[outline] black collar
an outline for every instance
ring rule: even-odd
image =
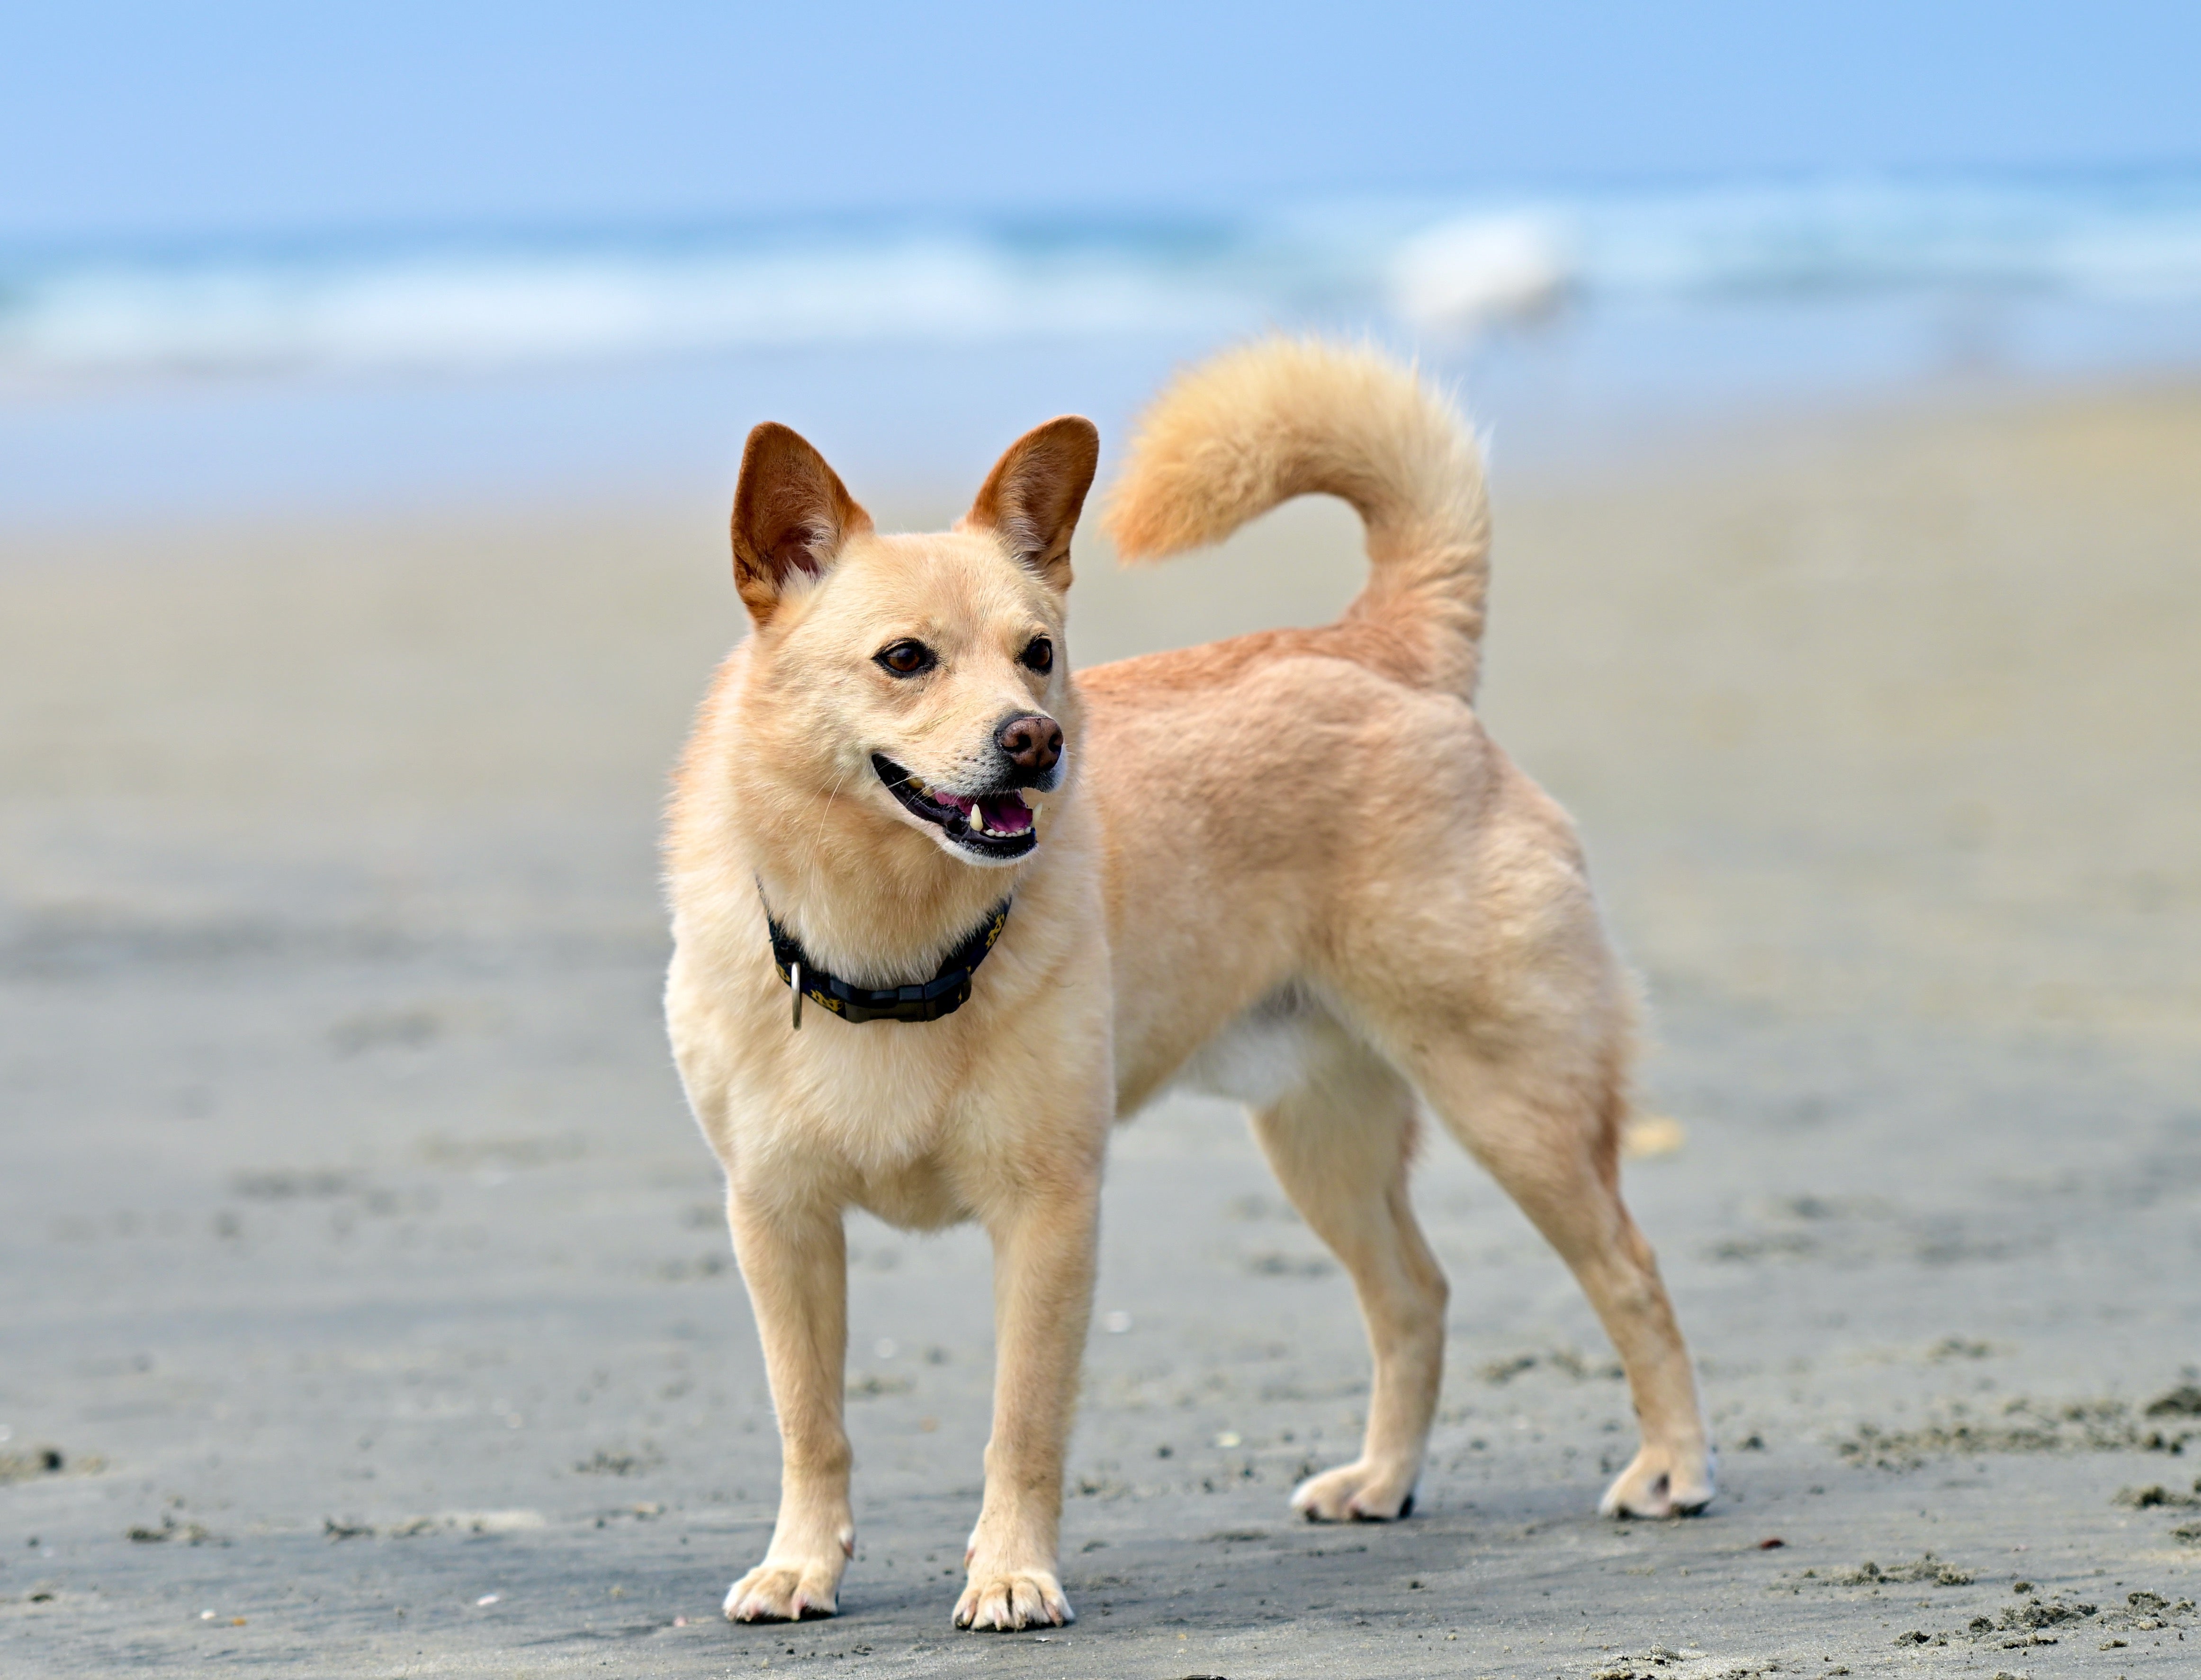
[[[799,1028],[802,998],[808,998],[854,1025],[879,1020],[919,1022],[931,1021],[954,1012],[971,998],[972,977],[1004,930],[1012,903],[1007,898],[991,910],[982,924],[948,955],[932,979],[920,984],[881,988],[859,987],[837,978],[814,963],[795,935],[781,926],[766,906],[774,962],[783,981],[795,987],[795,974],[799,967],[800,983],[792,1020]]]

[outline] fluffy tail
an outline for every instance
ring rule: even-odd
[[[1305,493],[1330,493],[1351,503],[1364,520],[1372,576],[1346,618],[1375,621],[1416,646],[1429,682],[1471,697],[1476,682],[1487,594],[1488,518],[1479,449],[1457,413],[1412,372],[1375,351],[1316,341],[1272,338],[1225,353],[1179,377],[1144,414],[1104,520],[1123,559],[1142,563],[1216,542],[1278,503]]]

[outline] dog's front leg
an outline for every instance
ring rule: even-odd
[[[855,1543],[848,1490],[851,1457],[842,1414],[846,1336],[846,1247],[840,1209],[767,1203],[736,1188],[730,1193],[730,1220],[737,1257],[760,1335],[783,1443],[782,1490],[777,1524],[765,1559],[731,1588],[723,1609],[730,1621],[772,1621],[833,1615],[837,1609],[837,1587]]]
[[[1094,1286],[1099,1182],[1097,1162],[1089,1174],[1026,1194],[989,1224],[994,1242],[997,1358],[993,1432],[986,1450],[984,1504],[966,1552],[967,1581],[954,1614],[956,1626],[1008,1630],[1074,1620],[1057,1574],[1064,1464]]]

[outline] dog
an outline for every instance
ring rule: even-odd
[[[1312,1520],[1394,1519],[1410,1511],[1440,1389],[1447,1287],[1410,1205],[1418,1115],[1431,1113],[1510,1193],[1574,1271],[1624,1362],[1643,1439],[1599,1508],[1646,1518],[1699,1510],[1713,1497],[1714,1461],[1687,1354],[1652,1255],[1621,1200],[1617,1148],[1628,1108],[1634,998],[1605,935],[1570,820],[1487,736],[1473,709],[1487,583],[1488,517],[1478,449],[1456,415],[1411,372],[1369,350],[1279,338],[1234,350],[1179,378],[1142,421],[1106,518],[1121,558],[1140,563],[1213,542],[1288,497],[1328,492],[1361,514],[1371,569],[1362,594],[1328,628],[1272,631],[1071,673],[1065,629],[1072,536],[1096,471],[1098,433],[1084,419],[1057,418],[1015,442],[950,531],[883,535],[807,442],[770,423],[748,436],[731,516],[735,582],[754,625],[713,681],[674,783],[665,856],[676,944],[666,991],[669,1035],[692,1109],[725,1171],[730,1229],[764,1348],[784,1451],[781,1505],[766,1556],[729,1591],[725,1614],[744,1622],[832,1614],[854,1537],[843,1409],[847,1208],[912,1229],[979,1221],[995,1248],[998,1363],[983,1491],[954,1624],[1005,1630],[1072,1619],[1057,1572],[1063,1466],[1094,1284],[1097,1205],[1110,1127],[1175,1084],[1239,1098],[1285,1193],[1351,1275],[1375,1364],[1361,1454],[1298,1486],[1292,1506]]]

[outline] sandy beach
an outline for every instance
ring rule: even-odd
[[[1430,1150],[1417,1196],[1454,1288],[1446,1401],[1415,1518],[1391,1526],[1306,1527],[1285,1508],[1292,1482],[1355,1441],[1367,1363],[1346,1281],[1280,1199],[1231,1109],[1172,1098],[1118,1133],[1065,1539],[1075,1626],[1048,1636],[961,1636],[948,1624],[977,1490],[991,1355],[984,1244],[852,1226],[852,1399],[860,1546],[832,1622],[735,1629],[717,1606],[769,1532],[778,1461],[759,1353],[719,1213],[717,1172],[680,1100],[656,1010],[666,945],[653,854],[663,780],[712,663],[742,631],[719,515],[605,503],[0,536],[0,1671],[11,1675],[714,1675],[761,1671],[1065,1676],[2190,1676],[2201,1660],[2201,385],[1952,397],[1674,438],[1591,466],[1496,477],[1496,581],[1483,710],[1500,740],[1578,817],[1611,920],[1652,1005],[1645,1106],[1670,1121],[1628,1180],[1693,1343],[1723,1452],[1723,1498],[1700,1519],[1619,1525],[1593,1509],[1634,1437],[1612,1355],[1564,1271],[1498,1191],[1449,1145]],[[1289,507],[1216,553],[1133,576],[1084,540],[1071,618],[1076,664],[1334,613],[1362,577],[1347,511]],[[873,507],[883,524],[935,523],[957,512],[971,485]]]

